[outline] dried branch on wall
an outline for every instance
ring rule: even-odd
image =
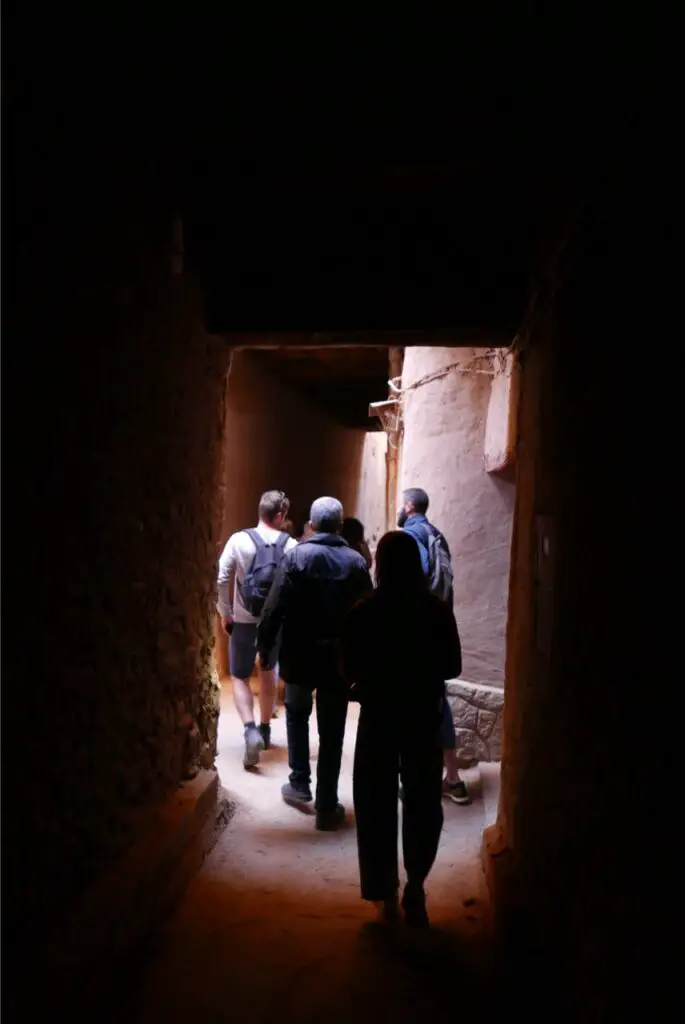
[[[482,355],[473,357],[468,364],[457,361],[428,374],[404,388],[398,387],[391,381],[389,384],[393,390],[401,396],[436,380],[444,378],[453,372],[460,373],[473,373],[494,376],[497,371],[492,368],[493,358],[497,352],[506,352],[506,350],[494,349],[489,349]],[[473,365],[474,362],[486,361],[490,363],[489,369],[482,369]]]

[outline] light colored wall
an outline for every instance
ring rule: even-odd
[[[384,431],[365,432],[363,441],[359,482],[354,514],[365,525],[365,534],[371,550],[373,554],[379,540],[385,531],[385,490],[386,468],[387,436]]]
[[[518,372],[512,354],[496,356],[493,362],[495,373],[492,380],[486,420],[485,437],[485,466],[488,471],[513,475],[515,458],[517,395]]]
[[[430,496],[429,518],[445,535],[452,551],[455,580],[455,610],[463,645],[463,678],[474,683],[503,686],[511,536],[515,485],[485,471],[485,427],[493,377],[486,372],[492,368],[484,349],[406,348],[402,384],[405,389],[428,375],[459,362],[459,369],[408,392],[405,397],[403,450],[400,471],[400,489],[415,486],[423,487]]]

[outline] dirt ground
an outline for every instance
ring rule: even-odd
[[[478,852],[484,820],[478,769],[463,774],[475,798],[471,806],[459,807],[445,801],[445,826],[438,860],[427,884],[431,932],[414,935],[401,927],[391,933],[376,922],[373,908],[360,900],[352,803],[352,763],[357,715],[356,706],[350,707],[341,776],[340,798],[348,811],[347,827],[333,834],[314,831],[314,819],[283,804],[279,790],[288,773],[284,711],[272,722],[274,749],[264,754],[258,771],[246,772],[242,766],[242,730],[227,687],[223,687],[218,766],[223,784],[237,805],[235,814],[159,940],[126,1020],[142,1022],[261,1022],[278,1018],[300,1024],[376,1020],[381,1014],[398,1021],[416,1020],[423,1013],[436,1023],[477,1011],[480,1021],[494,1019],[496,996],[490,953],[490,927]],[[317,747],[315,716],[311,719],[313,770]]]

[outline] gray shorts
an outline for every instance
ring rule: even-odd
[[[234,623],[229,639],[229,662],[231,674],[237,678],[245,680],[250,678],[254,669],[257,655],[256,643],[257,637],[257,623]],[[275,667],[278,657],[278,643],[270,653],[267,662],[260,665],[264,669],[269,670]]]

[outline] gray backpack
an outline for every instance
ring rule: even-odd
[[[453,593],[453,572],[449,550],[442,534],[431,524],[424,526],[425,532],[424,546],[427,550],[429,558],[429,587],[432,593],[442,600],[451,601]]]
[[[264,541],[256,528],[243,531],[249,535],[256,547],[256,553],[251,565],[242,582],[238,586],[241,599],[246,610],[257,619],[261,614],[265,603],[284,555],[289,535],[283,532],[276,541],[272,543]]]

